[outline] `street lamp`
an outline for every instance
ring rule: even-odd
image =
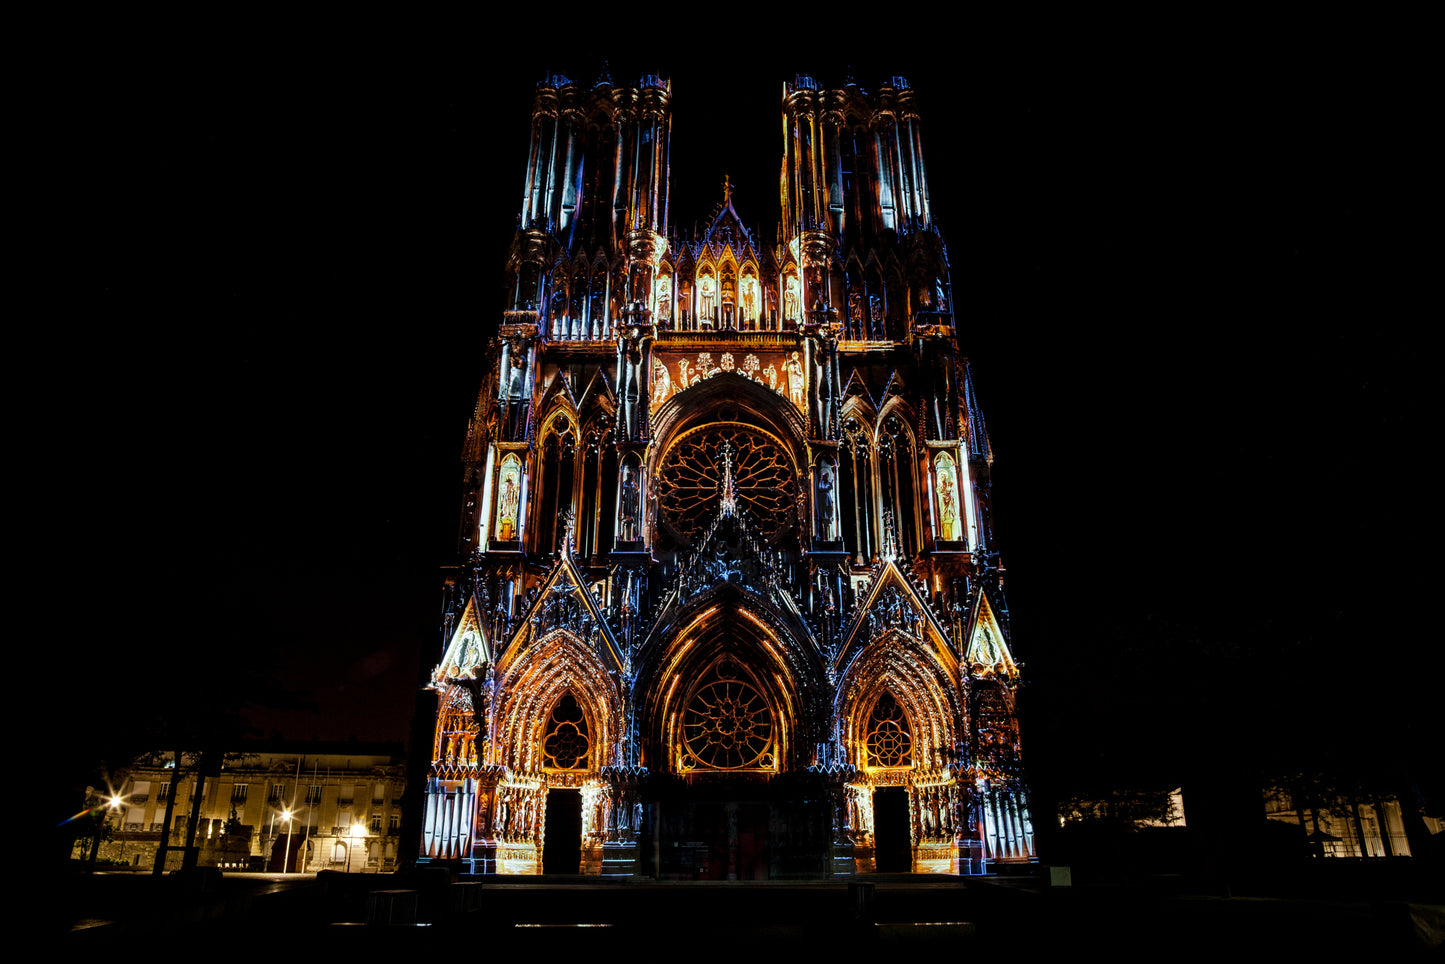
[[[292,830],[291,826],[292,810],[288,807],[282,809],[281,818],[286,827],[287,837],[287,841],[282,871],[283,875],[289,872],[289,862],[292,839]]]
[[[365,825],[361,823],[352,823],[349,830],[349,835],[352,842],[347,851],[347,861],[346,872],[350,873],[350,867],[352,851],[355,847],[361,846],[367,835],[367,831]]]

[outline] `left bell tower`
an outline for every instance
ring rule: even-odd
[[[474,872],[536,872],[541,869],[543,814],[583,811],[584,841],[607,840],[582,847],[582,867],[627,866],[635,842],[624,818],[634,810],[615,768],[635,763],[619,677],[630,671],[629,647],[608,624],[607,614],[626,629],[632,598],[647,593],[647,520],[653,511],[642,468],[650,436],[651,353],[660,261],[669,247],[671,84],[652,74],[621,85],[605,73],[590,87],[553,74],[536,86],[517,226],[506,264],[506,299],[485,356],[486,374],[466,433],[457,574],[448,584],[442,658],[430,682],[441,701],[427,789],[423,858],[466,861]],[[529,727],[556,714],[574,752],[554,753],[542,738],[544,760],[508,760],[509,747],[537,742],[508,739],[509,691],[525,684],[549,705],[527,707]],[[553,794],[576,791],[583,803],[551,800]],[[555,683],[530,678],[555,672]]]

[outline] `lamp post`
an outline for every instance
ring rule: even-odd
[[[118,794],[113,794],[108,798],[107,805],[109,812],[106,816],[106,822],[108,822],[111,815],[120,813],[122,802],[122,797]],[[120,859],[124,861],[124,845],[125,839],[123,835],[120,838]],[[118,825],[122,830],[124,825]]]
[[[289,807],[282,810],[281,819],[286,826],[287,840],[285,852],[285,857],[282,870],[283,874],[289,873],[289,862],[292,839],[292,830],[291,826],[292,812]]]

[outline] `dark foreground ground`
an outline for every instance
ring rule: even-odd
[[[1228,896],[1200,892],[1180,878],[1145,878],[1127,883],[1050,889],[1042,878],[989,879],[896,875],[871,878],[872,894],[843,882],[731,883],[585,882],[579,878],[452,880],[442,870],[408,877],[236,874],[191,881],[121,873],[76,874],[53,881],[47,896],[57,950],[90,956],[193,947],[196,940],[212,948],[319,947],[413,954],[506,953],[540,948],[618,953],[657,950],[701,960],[769,950],[882,953],[937,949],[971,952],[1007,951],[1033,959],[1061,959],[1094,951],[1118,960],[1217,960],[1227,955],[1325,955],[1315,959],[1439,959],[1445,925],[1438,884],[1408,872],[1374,879],[1357,874],[1315,878],[1289,896]],[[418,923],[365,924],[386,914]]]

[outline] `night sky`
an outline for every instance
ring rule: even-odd
[[[1327,746],[1425,745],[1434,724],[1424,707],[1439,640],[1414,617],[1425,591],[1427,413],[1426,356],[1405,334],[1427,321],[1402,293],[1425,259],[1396,228],[1409,220],[1413,132],[1400,126],[1391,93],[1408,82],[1375,62],[1285,43],[1074,54],[976,39],[930,57],[819,55],[718,63],[677,55],[611,57],[615,80],[655,72],[673,78],[673,222],[705,225],[730,175],[739,212],[767,244],[776,236],[780,87],[799,69],[832,86],[852,72],[865,89],[900,73],[918,90],[934,214],[949,244],[961,348],[971,359],[996,456],[995,489],[1016,656],[1025,663],[1024,757],[1060,782],[1177,779],[1180,758],[1300,758]],[[118,729],[142,735],[164,715],[208,712],[239,693],[263,703],[248,719],[289,738],[406,739],[418,674],[439,656],[440,569],[456,545],[460,445],[480,381],[484,344],[502,309],[503,261],[520,205],[532,87],[549,71],[591,81],[602,56],[491,49],[473,51],[261,45],[241,51],[128,51],[93,62],[64,134],[75,147],[60,250],[91,291],[83,383],[67,419],[79,473],[65,487],[77,575],[103,583],[102,671],[79,685],[93,704],[130,707]]]

